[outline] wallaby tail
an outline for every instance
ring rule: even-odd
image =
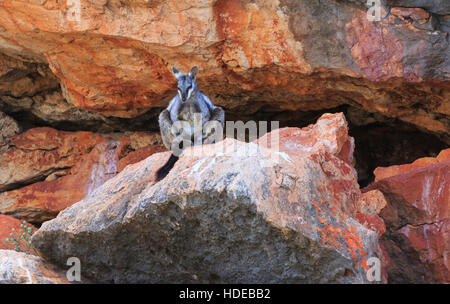
[[[179,157],[174,155],[175,154],[171,154],[171,155],[167,162],[157,171],[156,176],[157,181],[159,181],[166,177],[167,175],[174,166],[177,161],[178,161]]]

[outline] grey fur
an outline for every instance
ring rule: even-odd
[[[178,93],[171,101],[166,109],[162,111],[159,117],[159,124],[163,143],[168,150],[172,150],[172,144],[177,137],[181,135],[181,131],[190,137],[192,133],[190,130],[174,130],[173,125],[176,121],[188,122],[192,130],[194,123],[194,114],[201,113],[203,130],[202,139],[202,143],[213,143],[217,139],[208,127],[208,122],[213,121],[218,121],[223,129],[225,117],[223,109],[214,105],[208,97],[198,90],[196,79],[198,69],[195,65],[186,76],[173,67],[172,68],[174,74],[178,81]],[[192,142],[192,145],[197,144]]]

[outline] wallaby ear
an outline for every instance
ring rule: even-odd
[[[197,66],[193,66],[190,71],[189,74],[191,78],[195,78],[197,76],[198,72],[199,71]]]
[[[178,79],[181,74],[175,66],[172,66],[172,70],[176,78]]]

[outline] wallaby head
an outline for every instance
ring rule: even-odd
[[[189,100],[193,93],[197,91],[196,77],[198,73],[198,68],[195,66],[191,68],[190,72],[186,75],[185,75],[180,72],[173,66],[172,69],[175,76],[178,81],[178,93],[182,102],[187,102],[185,101]]]

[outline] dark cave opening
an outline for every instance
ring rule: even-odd
[[[436,136],[419,130],[413,126],[400,121],[395,121],[388,124],[376,122],[365,126],[355,126],[350,123],[350,135],[355,138],[355,151],[354,155],[355,161],[355,166],[358,173],[358,181],[361,187],[365,187],[374,181],[374,176],[373,171],[378,167],[385,167],[410,163],[422,157],[436,157],[440,151],[449,147]]]
[[[444,141],[434,134],[423,131],[413,125],[400,120],[386,117],[379,114],[372,114],[362,109],[346,105],[318,111],[286,111],[274,112],[270,108],[262,109],[253,116],[258,120],[276,120],[280,121],[280,127],[303,127],[316,122],[319,117],[325,113],[334,113],[343,112],[347,120],[349,128],[349,135],[355,138],[354,166],[358,174],[358,182],[362,188],[372,183],[375,178],[373,171],[377,168],[410,163],[421,157],[436,157],[440,151],[449,147]],[[241,120],[245,121],[251,120],[238,113],[231,113],[227,116],[227,120]]]

